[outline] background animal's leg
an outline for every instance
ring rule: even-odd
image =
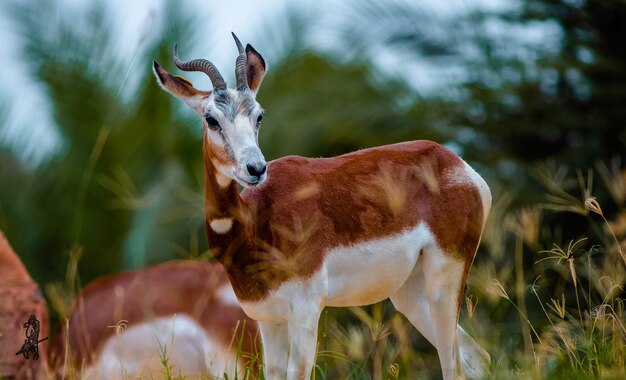
[[[287,323],[277,323],[264,321],[259,323],[263,347],[264,369],[265,378],[268,380],[285,379],[287,367],[287,363],[289,352],[288,332]]]

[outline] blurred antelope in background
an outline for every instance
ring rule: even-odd
[[[217,264],[199,261],[175,261],[136,271],[103,277],[88,284],[77,297],[65,325],[60,328],[51,347],[50,360],[55,372],[61,375],[74,374],[86,379],[159,378],[166,372],[162,361],[165,357],[174,377],[183,374],[187,378],[202,378],[208,375],[223,377],[225,373],[231,376],[247,365],[251,355],[256,351],[257,323],[246,318],[221,267]]]
[[[391,297],[394,306],[437,348],[445,380],[459,376],[478,377],[485,375],[490,357],[458,324],[460,306],[467,276],[474,258],[491,204],[490,190],[484,180],[458,156],[432,141],[416,141],[367,149],[333,158],[314,159],[291,156],[266,163],[258,145],[258,132],[264,112],[255,98],[267,68],[263,57],[249,44],[244,48],[233,33],[239,52],[236,62],[236,89],[229,89],[216,67],[204,58],[181,63],[174,45],[174,62],[180,70],[204,72],[213,84],[213,91],[197,90],[188,80],[170,74],[154,61],[153,70],[161,87],[184,102],[201,117],[204,131],[203,152],[206,173],[205,210],[209,247],[225,268],[238,299],[247,315],[259,322],[264,350],[265,373],[268,379],[308,379],[314,364],[319,316],[325,306],[365,306]],[[246,188],[240,195],[237,183]]]
[[[205,378],[208,374],[216,377],[231,376],[251,365],[257,352],[258,324],[246,318],[220,265],[201,261],[175,261],[136,271],[102,277],[88,284],[76,298],[67,318],[62,321],[52,341],[44,341],[38,345],[38,360],[15,354],[25,341],[24,325],[33,314],[40,323],[40,338],[49,338],[49,323],[46,303],[37,285],[30,277],[23,264],[0,232],[0,379],[47,379],[52,375],[63,378],[108,379],[139,378],[161,378],[166,370],[161,360],[166,359],[173,376],[183,375],[187,378]]]

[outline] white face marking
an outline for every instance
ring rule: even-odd
[[[228,232],[232,228],[233,220],[230,216],[225,218],[217,218],[210,221],[209,224],[212,230],[217,233],[220,234],[224,234]]]
[[[218,168],[222,174],[236,181],[245,187],[254,186],[266,180],[266,173],[258,177],[249,171],[248,166],[258,168],[266,164],[265,160],[258,145],[258,128],[256,124],[257,117],[262,113],[262,109],[249,94],[243,94],[235,90],[227,89],[225,94],[211,96],[205,106],[204,115],[209,115],[219,122],[219,128],[210,128],[205,120],[204,127],[208,129],[207,137],[214,146],[223,149],[229,154],[232,164],[227,167]],[[219,96],[217,103],[214,96]]]
[[[243,187],[250,187],[265,180],[266,176],[264,173],[260,179],[252,176],[249,172],[247,166],[254,165],[265,164],[265,160],[258,146],[258,132],[256,127],[248,115],[237,114],[231,129],[225,132],[230,144],[230,146],[237,164],[233,167],[231,176],[240,183]]]
[[[224,142],[219,132],[207,128],[208,132],[206,137],[208,142],[209,142],[216,147],[220,148],[224,148]]]

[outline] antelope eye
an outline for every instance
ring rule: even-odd
[[[259,115],[256,122],[256,123],[258,127],[260,125],[263,118],[263,114]]]
[[[215,129],[216,129],[220,127],[218,121],[214,118],[212,116],[208,116],[207,115],[206,120],[210,128]]]

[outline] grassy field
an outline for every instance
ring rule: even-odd
[[[506,206],[510,199],[506,194],[497,194],[480,250],[470,276],[460,323],[492,355],[491,378],[496,379],[588,379],[592,378],[615,379],[626,378],[626,316],[624,312],[624,285],[626,278],[626,263],[624,235],[626,231],[626,210],[622,207],[613,220],[608,220],[603,213],[602,207],[592,195],[593,172],[583,181],[581,175],[571,183],[552,172],[542,177],[547,190],[546,203],[520,210],[511,210]],[[427,379],[440,377],[436,352],[388,302],[363,308],[352,308],[346,311],[326,310],[322,320],[318,354],[317,378]],[[581,236],[575,240],[561,242],[558,226],[551,226],[543,218],[555,212],[570,212],[573,218],[584,218],[594,224],[598,233],[593,237]],[[624,205],[626,172],[603,175],[602,186],[608,187],[616,203]],[[346,314],[351,314],[353,322],[345,323]],[[570,192],[564,191],[572,185],[580,189]]]
[[[626,230],[626,210],[622,207],[612,220],[607,219],[599,202],[592,196],[593,173],[577,176],[573,181],[555,172],[544,171],[541,177],[546,188],[546,203],[516,211],[510,208],[511,197],[505,193],[497,194],[479,252],[470,276],[460,319],[461,325],[490,353],[492,360],[489,379],[587,379],[592,378],[615,379],[626,378],[626,317],[624,313],[624,284],[626,280],[626,260],[624,238]],[[314,379],[428,379],[441,377],[436,350],[386,301],[371,306],[347,308],[327,308],[322,315],[319,328],[317,362],[313,375]],[[592,223],[597,234],[593,237],[583,236],[571,241],[560,241],[561,231],[546,220],[554,212],[565,212]],[[47,288],[54,310],[62,314],[76,292],[76,269],[80,254],[77,250],[72,256],[65,286]],[[603,179],[600,185],[607,187],[617,203],[624,205],[626,173],[599,170]],[[225,374],[223,379],[252,379],[258,377],[261,358],[242,351],[235,335],[232,346],[239,356],[251,362],[247,369],[237,374]],[[165,379],[180,378],[176,369],[169,361],[167,346],[162,346],[160,359]],[[125,326],[123,321],[116,327],[121,333]],[[80,368],[71,377],[80,378]]]

